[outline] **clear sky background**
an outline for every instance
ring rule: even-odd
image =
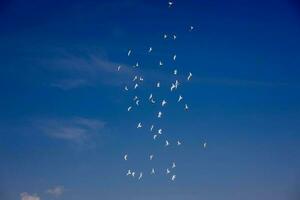
[[[86,1],[58,1],[10,0],[0,2],[0,200],[50,200],[54,199],[69,200],[152,200],[156,199],[175,200],[242,200],[276,200],[300,198],[300,49],[300,6],[297,1],[279,0],[268,1],[242,0],[176,0],[174,8],[168,9],[167,1],[134,0]],[[157,108],[142,104],[140,109],[128,114],[127,109],[135,93],[123,91],[124,84],[130,83],[133,75],[132,66],[137,60],[141,64],[138,73],[144,76],[145,84],[136,92],[145,97],[152,91],[168,99],[170,103],[166,109],[161,123],[172,145],[179,137],[183,142],[182,148],[163,148],[163,140],[154,144],[148,131],[135,129],[137,122],[142,121],[149,126]],[[176,96],[167,92],[174,68],[178,69],[180,80],[184,80],[190,70],[194,75],[191,82],[183,82],[180,91],[191,110],[186,113],[176,103]],[[171,182],[164,174],[165,169],[173,159],[177,164],[175,182]],[[126,177],[125,173],[130,167],[145,173],[142,181]],[[164,33],[178,35],[175,41],[161,39]],[[161,93],[153,88],[155,81],[162,81]],[[146,158],[152,152],[158,157],[151,164]],[[161,70],[157,65],[160,59],[165,61],[165,67]],[[157,168],[157,176],[149,176],[152,167]],[[176,64],[172,64],[171,58],[174,53],[178,54]],[[124,152],[131,156],[128,162],[123,161]],[[148,46],[153,46],[153,54],[147,55]],[[124,68],[117,74],[116,68],[120,63]],[[132,57],[127,57],[128,48],[133,50]],[[204,150],[201,145],[206,140],[209,146]],[[196,28],[194,32],[187,31],[191,24]]]

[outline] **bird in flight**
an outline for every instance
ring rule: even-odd
[[[153,138],[155,141],[157,137],[156,133],[154,136],[153,134]]]
[[[176,178],[176,175],[173,175],[171,179],[173,182]]]
[[[133,174],[132,173],[130,169],[129,169],[126,174],[126,176]]]
[[[163,100],[161,104],[162,106],[162,107],[166,104],[168,103],[164,100]]]
[[[159,133],[161,136],[162,132],[162,129],[159,129],[158,131],[158,135]]]
[[[170,144],[167,139],[165,142],[165,146],[169,146]]]
[[[173,39],[176,40],[177,36],[175,35],[173,35]]]
[[[173,6],[174,3],[171,1],[168,2],[169,8]]]
[[[174,75],[177,75],[177,69],[174,70]]]
[[[129,57],[131,54],[131,50],[129,50],[127,54]]]
[[[157,117],[160,118],[162,117],[162,113],[163,112],[159,111]]]
[[[179,145],[180,147],[181,143],[178,139],[177,144],[178,147]]]
[[[159,61],[159,66],[163,66],[163,62],[161,61]]]
[[[132,106],[129,106],[127,110],[128,110],[128,113],[132,108]]]
[[[154,126],[154,125],[151,125],[150,130],[152,133]]]
[[[179,102],[184,98],[180,95],[179,95],[177,103],[178,102]]]
[[[137,128],[142,128],[142,123],[140,121],[137,126]]]
[[[175,168],[176,166],[175,162],[172,163],[172,168]]]
[[[174,62],[175,61],[177,56],[176,57],[176,53],[173,57]]]
[[[139,85],[136,83],[134,87],[135,90]]]
[[[120,64],[117,68],[117,71],[120,71],[121,67]]]
[[[205,142],[204,141],[203,147],[206,148],[207,147],[207,143]]]
[[[124,160],[127,161],[127,159],[128,155],[126,153],[124,156]]]
[[[124,91],[128,91],[128,87],[126,85],[124,89],[126,90]]]
[[[135,177],[135,172],[133,172],[131,173],[132,177]]]
[[[188,111],[189,108],[187,104],[186,103],[184,108],[186,112],[187,111]]]
[[[191,25],[189,30],[192,31],[194,29],[193,25],[192,27]]]
[[[155,173],[154,167],[153,169],[152,167],[151,174],[152,175],[156,174]]]
[[[140,100],[137,100],[136,103],[137,106],[139,106],[139,104]]]
[[[154,156],[152,153],[149,157],[150,160],[152,160]]]
[[[187,78],[188,82],[191,78],[192,76],[192,73],[190,71],[189,74]]]
[[[144,173],[140,172],[138,179],[139,180],[142,178],[143,174]]]
[[[148,53],[152,52],[152,47],[149,47]]]
[[[164,36],[163,36],[165,40],[167,37],[167,35],[165,33]]]
[[[171,92],[175,89],[176,89],[176,87],[174,83],[173,82],[170,88]]]
[[[160,86],[160,81],[159,83],[158,81],[156,86],[159,88]]]
[[[167,167],[166,172],[167,175],[168,173],[169,175],[170,171]]]

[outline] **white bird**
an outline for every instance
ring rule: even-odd
[[[151,100],[153,96],[152,92],[149,97],[149,100]]]
[[[163,100],[161,104],[163,107],[166,103],[167,105],[167,101]]]
[[[131,171],[130,168],[127,172],[126,176],[131,175]]]
[[[168,2],[169,7],[173,6],[174,3],[171,1]]]
[[[153,167],[150,174],[152,175],[155,174],[155,171]]]
[[[171,179],[173,182],[176,178],[176,175],[173,175]]]
[[[128,91],[128,87],[126,85],[124,89],[127,91]]]
[[[203,147],[206,148],[207,144],[208,143],[204,142]]]
[[[136,83],[134,87],[135,90],[139,85]]]
[[[179,95],[177,103],[178,102],[179,102],[184,98],[180,95]]]
[[[129,106],[127,110],[128,110],[128,113],[132,108],[132,106]]]
[[[193,26],[190,26],[190,31],[191,31],[195,28]]]
[[[156,133],[154,136],[153,134],[153,138],[155,141],[157,137]]]
[[[167,167],[166,172],[167,175],[168,173],[169,175],[170,171]]]
[[[138,98],[136,95],[133,99],[133,101],[136,101]]]
[[[159,83],[158,81],[156,86],[159,88],[160,86],[160,81]]]
[[[177,36],[175,35],[173,35],[173,39],[176,40]]]
[[[187,79],[189,82],[190,78],[191,80],[192,74],[190,71]]]
[[[120,71],[121,67],[120,64],[117,68],[117,71]]]
[[[132,81],[134,82],[136,79],[137,81],[137,78],[139,77],[135,76]]]
[[[138,178],[139,181],[142,177],[143,175],[143,174],[141,171],[140,174]]]
[[[170,144],[167,139],[165,142],[165,146],[169,146]]]
[[[154,126],[154,125],[151,125],[150,130],[152,133]]]
[[[178,147],[179,145],[180,147],[181,143],[178,139],[177,144]]]
[[[177,80],[175,80],[175,84],[176,90],[179,85],[179,81]]]
[[[137,61],[134,67],[139,67],[139,63]]]
[[[176,57],[176,53],[173,57],[174,62],[175,61],[177,56]]]
[[[154,155],[151,154],[149,157],[150,160],[152,160],[154,156]]]
[[[142,81],[144,80],[142,76],[140,76],[139,80]]]
[[[174,70],[174,75],[177,75],[177,69]]]
[[[161,136],[162,132],[162,129],[159,129],[158,131],[158,135],[159,133]]]
[[[170,88],[171,91],[173,91],[176,87],[174,83],[173,82]]]
[[[155,101],[156,100],[151,99],[151,103],[153,103],[154,105]]]
[[[131,173],[132,177],[135,177],[135,172],[133,172]]]
[[[157,117],[160,118],[162,117],[162,113],[163,112],[159,111]]]
[[[172,163],[172,168],[175,168],[176,166],[175,162]]]
[[[149,47],[148,53],[152,52],[152,47]]]
[[[140,100],[137,100],[136,103],[137,106],[139,106],[139,104]]]
[[[142,128],[142,123],[140,121],[137,126],[137,128]]]
[[[166,33],[165,35],[164,33],[164,39],[168,38],[167,37]]]
[[[127,161],[127,159],[128,155],[126,153],[124,156],[124,160]]]
[[[163,62],[161,61],[159,61],[159,66],[163,66]]]
[[[189,108],[187,104],[186,103],[184,108],[186,112],[187,111],[188,111]]]
[[[131,50],[129,50],[127,55],[130,56],[131,54]]]

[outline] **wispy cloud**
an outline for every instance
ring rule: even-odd
[[[53,188],[51,188],[46,191],[46,193],[55,196],[53,197],[58,197],[62,195],[63,194],[65,190],[64,186],[56,186]]]
[[[75,117],[76,118],[66,119],[43,119],[35,120],[34,122],[34,126],[41,132],[48,136],[53,138],[72,142],[81,143],[82,143],[86,141],[98,133],[102,133],[105,126],[105,122],[101,121],[101,120],[85,118]]]
[[[24,192],[20,194],[20,196],[21,200],[40,200],[40,197],[35,194],[31,195],[26,192]]]

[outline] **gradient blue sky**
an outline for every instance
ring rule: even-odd
[[[126,0],[94,1],[59,1],[8,0],[0,2],[0,200],[21,200],[20,194],[37,195],[42,200],[60,199],[65,200],[119,200],[151,200],[155,199],[178,200],[220,200],[265,200],[300,199],[300,134],[300,5],[295,1],[280,0],[266,1],[244,0],[240,1],[176,0],[173,10],[167,9],[167,1]],[[163,124],[173,142],[177,137],[185,141],[181,149],[176,148],[164,149],[160,143],[153,144],[148,132],[138,131],[134,128],[138,119],[150,123],[152,109],[146,106],[139,111],[128,114],[126,110],[133,94],[125,95],[121,88],[132,78],[131,66],[138,60],[141,65],[139,72],[146,78],[144,90],[139,90],[139,95],[147,95],[155,81],[170,82],[170,74],[174,68],[168,61],[174,52],[178,53],[177,66],[181,78],[190,71],[194,73],[193,81],[183,85],[182,93],[190,106],[190,112],[185,113],[173,104],[168,107]],[[177,180],[173,184],[161,173],[155,177],[145,176],[144,180],[139,182],[124,176],[127,169],[148,170],[153,166],[163,168],[176,157],[177,164]],[[161,40],[164,32],[177,34],[178,38],[175,42]],[[152,151],[160,157],[151,164],[144,158]],[[63,193],[55,197],[49,190],[59,186],[64,187]],[[158,59],[166,60],[166,67],[162,70],[157,70]],[[121,161],[125,151],[132,157],[128,163]],[[154,50],[152,56],[145,56],[149,46],[153,46]],[[124,66],[122,73],[116,73],[115,68],[120,64]],[[205,151],[201,147],[202,141],[208,141],[208,147]],[[195,26],[195,31],[191,33],[186,30],[191,25]],[[134,50],[131,58],[126,55],[129,48]],[[175,96],[168,94],[166,98],[175,101]]]

